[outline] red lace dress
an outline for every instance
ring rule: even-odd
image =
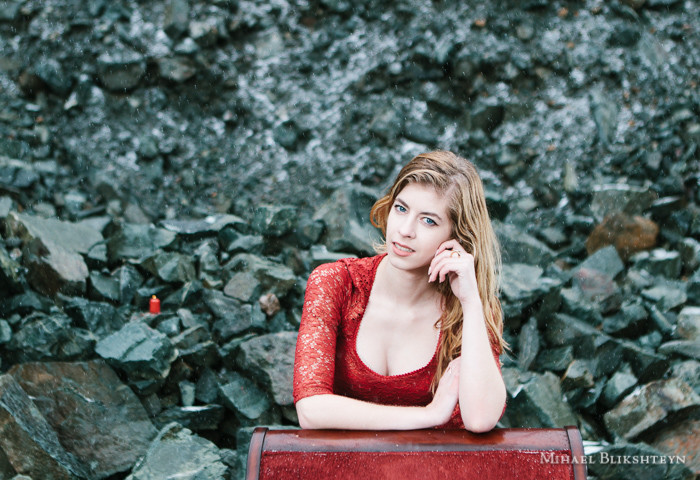
[[[428,364],[417,370],[403,374],[387,376],[373,372],[360,358],[356,349],[356,337],[370,294],[377,268],[384,255],[358,259],[350,258],[319,266],[313,271],[308,280],[303,311],[296,348],[294,374],[293,397],[295,403],[305,397],[321,394],[335,394],[379,404],[406,406],[426,406],[432,399],[430,385],[437,369],[437,350]],[[450,419],[442,428],[464,428],[458,404]],[[494,346],[494,355],[498,363],[498,347]]]

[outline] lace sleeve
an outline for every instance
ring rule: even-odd
[[[314,270],[308,279],[301,321],[295,354],[293,389],[293,397],[295,403],[302,398],[314,395],[333,393],[337,333],[345,303],[351,289],[351,284],[346,267],[338,263],[320,265]]]

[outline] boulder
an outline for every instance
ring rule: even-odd
[[[227,468],[223,463],[219,449],[211,442],[194,434],[186,428],[176,423],[170,423],[162,428],[151,444],[146,454],[134,467],[127,480],[175,479],[184,480],[226,480]]]
[[[237,357],[238,364],[271,391],[275,402],[281,406],[293,405],[292,394],[294,357],[296,345],[297,332],[280,332],[255,337],[240,344],[240,350]]]
[[[107,242],[108,255],[111,262],[115,262],[119,260],[138,259],[154,254],[156,250],[166,248],[174,244],[177,237],[176,233],[166,230],[147,225],[125,223],[114,234],[110,236]]]
[[[558,378],[550,372],[539,374],[532,372],[522,372],[517,369],[504,367],[503,375],[508,394],[507,406],[505,417],[510,426],[539,428],[546,427],[558,427],[577,424],[576,417],[563,396]]]
[[[296,282],[296,277],[292,269],[286,266],[255,255],[242,253],[235,256],[225,267],[235,272],[250,272],[260,284],[261,289],[266,292],[270,291],[279,297],[284,297],[292,288]]]
[[[543,268],[551,263],[554,257],[554,253],[547,245],[515,226],[497,221],[493,222],[494,229],[502,249],[504,263],[509,264],[519,264],[536,265]]]
[[[16,472],[37,479],[43,478],[61,480],[72,480],[76,478],[88,478],[88,473],[84,465],[74,456],[66,451],[60,442],[57,435],[29,397],[10,374],[0,375],[0,449],[6,457],[9,463]]]
[[[103,479],[120,472],[129,471],[136,461],[145,454],[149,444],[157,432],[139,400],[131,390],[121,382],[112,369],[102,360],[76,363],[56,362],[20,364],[10,369],[9,373],[31,398],[38,409],[56,433],[62,446],[79,460],[89,471],[90,478]]]
[[[653,248],[656,244],[659,231],[658,225],[653,221],[641,216],[633,216],[619,212],[608,216],[599,224],[593,230],[586,240],[586,248],[589,255],[606,246],[613,245],[616,249],[623,262],[636,253]]]
[[[676,378],[653,381],[634,391],[627,396],[613,409],[604,415],[605,424],[610,432],[629,441],[636,440],[656,430],[670,422],[677,423],[700,412],[700,398],[686,382]]]

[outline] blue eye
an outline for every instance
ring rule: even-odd
[[[406,211],[405,207],[399,204],[396,204],[395,206],[396,210],[402,213],[404,213]]]
[[[430,218],[425,218],[425,222],[430,226],[437,225],[437,223],[433,220]]]

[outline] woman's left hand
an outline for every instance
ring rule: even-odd
[[[439,246],[429,268],[429,282],[437,281],[442,282],[447,278],[449,278],[451,289],[460,302],[464,303],[468,301],[480,300],[475,272],[474,258],[471,254],[467,253],[457,240],[452,239],[444,242]]]

